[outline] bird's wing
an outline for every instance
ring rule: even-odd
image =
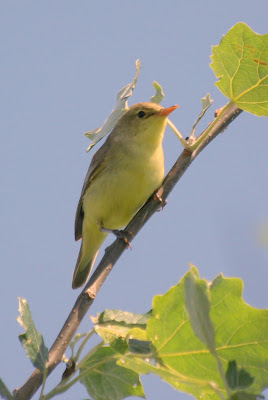
[[[106,154],[109,146],[102,146],[95,154],[93,157],[87,173],[84,182],[81,193],[76,212],[75,223],[75,240],[81,239],[82,235],[82,228],[84,215],[83,206],[83,198],[86,191],[89,187],[91,183],[99,174],[105,167],[105,162]]]

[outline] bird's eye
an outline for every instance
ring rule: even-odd
[[[139,111],[137,115],[139,119],[140,118],[143,118],[145,116],[145,112],[143,111]]]

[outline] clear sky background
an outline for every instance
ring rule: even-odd
[[[211,49],[236,22],[246,22],[256,33],[267,33],[268,0],[246,1],[182,1],[178,0],[150,1],[2,1],[0,5],[0,77],[1,85],[0,108],[0,174],[1,206],[0,255],[1,273],[0,286],[1,352],[0,375],[10,389],[21,386],[33,370],[16,336],[23,331],[16,321],[19,296],[27,299],[37,328],[44,336],[46,345],[50,347],[80,291],[71,290],[71,279],[80,244],[74,241],[74,216],[84,178],[93,153],[84,152],[90,141],[82,133],[100,126],[113,107],[118,90],[131,81],[135,71],[135,59],[141,59],[142,70],[134,93],[128,104],[149,100],[153,92],[152,81],[156,80],[163,86],[165,94],[164,107],[179,103],[180,107],[170,118],[186,137],[200,109],[200,98],[209,92],[215,101],[197,131],[213,119],[213,111],[228,102],[214,85],[215,78],[209,66]],[[107,308],[143,313],[150,309],[152,296],[164,293],[182,277],[191,262],[197,266],[202,277],[211,280],[220,272],[229,277],[241,277],[244,282],[244,300],[256,308],[268,308],[268,250],[256,241],[256,232],[261,224],[268,221],[267,149],[268,145],[267,119],[242,113],[229,128],[207,147],[189,168],[169,198],[167,207],[152,218],[132,244],[132,251],[125,252],[100,291],[90,311],[91,316]],[[154,376],[142,378],[147,399],[189,399],[188,395],[180,394]],[[179,141],[167,127],[164,143],[166,172],[182,151]],[[85,388],[78,383],[72,390],[58,398],[66,400],[88,398]],[[49,380],[47,389],[59,380],[64,369],[60,366]],[[85,332],[91,327],[87,316],[78,331]]]

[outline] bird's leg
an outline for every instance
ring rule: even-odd
[[[122,239],[131,250],[130,240],[132,239],[132,233],[124,230],[110,229],[102,227],[99,229],[103,232],[108,233],[113,233],[118,239]]]
[[[159,189],[157,189],[153,194],[153,199],[159,202],[161,209],[160,207],[159,211],[162,210],[163,210],[163,209],[167,203],[167,200],[163,200],[161,196],[162,194],[161,188]]]

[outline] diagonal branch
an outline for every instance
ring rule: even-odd
[[[49,359],[47,365],[48,375],[61,361],[63,355],[78,327],[93,301],[103,283],[118,259],[127,247],[127,244],[121,239],[116,239],[111,246],[108,247],[101,261],[85,287],[77,299],[74,306],[49,352]],[[185,148],[165,178],[161,187],[157,192],[157,196],[152,195],[129,223],[125,230],[131,234],[132,240],[148,220],[159,208],[159,197],[164,202],[186,170],[201,151],[242,112],[235,104],[231,104],[218,119],[211,129],[211,126],[207,127],[210,131],[208,135],[196,150],[192,154]],[[30,399],[42,384],[43,375],[37,368],[22,387],[14,391],[14,396],[15,400],[26,400]]]

